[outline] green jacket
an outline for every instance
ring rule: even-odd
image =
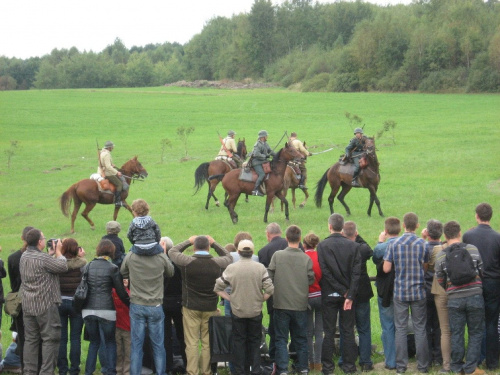
[[[275,157],[275,153],[266,142],[263,142],[259,139],[255,144],[252,153],[252,165],[260,165],[268,161],[268,158],[271,156]]]
[[[350,155],[351,157],[355,157],[360,156],[363,151],[365,141],[366,137],[361,137],[363,138],[359,139],[355,137],[350,140],[350,144],[346,147],[345,151],[346,155]]]

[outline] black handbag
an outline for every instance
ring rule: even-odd
[[[73,309],[79,314],[82,310],[88,295],[88,285],[87,281],[88,275],[88,270],[91,262],[85,266],[80,283],[77,288],[74,295],[73,302]]]

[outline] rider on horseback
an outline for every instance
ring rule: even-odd
[[[240,158],[237,154],[237,147],[235,142],[234,137],[236,133],[232,129],[227,133],[228,135],[224,139],[220,139],[222,144],[216,160],[226,160],[230,163],[233,159],[239,169],[242,163]]]
[[[305,184],[307,177],[307,170],[305,165],[307,156],[313,155],[306,149],[301,141],[297,139],[297,132],[292,132],[290,136],[290,144],[298,151],[304,156],[299,164],[301,175],[298,187],[303,190],[307,190]]]
[[[254,188],[251,195],[258,196],[265,196],[259,189],[259,187],[265,177],[265,174],[262,165],[263,163],[267,162],[270,156],[275,156],[275,153],[270,147],[267,143],[267,139],[268,135],[267,131],[261,130],[258,134],[258,140],[255,144],[251,155],[252,165],[255,171],[258,175]]]
[[[362,156],[366,138],[363,134],[363,128],[356,128],[354,131],[355,137],[351,139],[349,144],[345,150],[345,156],[344,160],[351,158],[354,164],[354,171],[351,185],[354,187],[359,187],[361,186],[357,180],[358,176],[360,172],[360,168],[359,161]]]
[[[115,206],[120,207],[122,206],[121,195],[123,188],[123,183],[120,178],[122,175],[120,171],[118,171],[112,161],[111,152],[114,147],[114,143],[110,141],[106,141],[104,148],[100,151],[99,160],[98,173],[103,177],[107,179],[116,187],[115,196]]]

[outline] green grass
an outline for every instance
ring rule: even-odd
[[[27,91],[0,92],[0,150],[9,149],[12,139],[20,142],[8,170],[6,153],[0,153],[1,234],[2,258],[5,262],[9,254],[20,246],[20,234],[24,226],[33,225],[43,230],[46,237],[69,237],[70,221],[61,214],[57,200],[69,186],[96,171],[96,137],[101,147],[108,138],[116,144],[112,157],[119,166],[136,154],[150,174],[147,180],[131,185],[129,200],[144,198],[151,205],[151,215],[160,225],[163,234],[170,236],[176,244],[194,234],[209,234],[222,244],[230,243],[237,231],[246,230],[252,234],[257,249],[265,245],[264,198],[251,197],[248,204],[241,198],[236,207],[240,222],[233,226],[226,208],[211,204],[208,212],[204,208],[207,186],[193,197],[194,171],[200,163],[213,159],[220,147],[217,131],[224,135],[230,128],[237,132],[236,138],[245,137],[250,152],[260,129],[269,131],[269,144],[274,147],[285,131],[297,131],[299,139],[306,141],[313,153],[335,146],[334,151],[311,157],[307,163],[311,198],[304,209],[290,209],[290,224],[298,224],[305,233],[313,231],[321,237],[327,236],[328,201],[329,187],[325,190],[322,209],[315,208],[313,200],[314,187],[325,171],[336,161],[353,134],[344,113],[349,112],[363,118],[367,135],[376,134],[386,120],[394,120],[397,124],[395,131],[396,145],[386,136],[376,141],[382,176],[378,194],[385,216],[401,217],[408,211],[417,212],[423,225],[430,217],[443,221],[458,220],[464,230],[475,225],[474,212],[475,205],[486,200],[494,206],[493,228],[500,229],[499,201],[500,182],[498,141],[500,137],[500,95],[441,95],[362,93],[298,93],[280,89],[243,90],[186,89],[161,87],[142,89]],[[385,221],[374,211],[371,218],[366,215],[369,198],[367,189],[356,189],[345,197],[360,233],[373,247]],[[90,213],[97,229],[93,232],[83,218],[77,218],[74,236],[85,249],[90,260],[100,236],[105,234],[105,223],[112,218],[112,207],[99,205]],[[188,160],[180,162],[186,152],[176,134],[177,127],[195,127],[188,139]],[[372,334],[374,342],[380,347],[380,332],[376,302],[372,300]],[[123,239],[132,217],[123,210],[119,216]],[[173,143],[162,164],[160,140],[168,137]],[[277,209],[268,218],[286,228],[284,215]],[[8,343],[8,317],[3,316],[4,348]],[[335,211],[345,215],[345,211],[336,199]],[[220,184],[215,194],[222,200],[223,192]],[[369,274],[375,274],[374,267],[369,263]],[[9,290],[8,281],[4,278],[4,289]]]

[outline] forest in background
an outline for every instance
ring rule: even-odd
[[[128,48],[118,38],[100,52],[80,51],[76,48],[51,50],[50,54],[25,60],[0,56],[0,90],[131,87],[158,86],[183,80],[225,80],[269,82],[303,91],[350,92],[368,91],[475,92],[500,92],[500,4],[498,0],[414,0],[410,5],[380,6],[360,1],[322,4],[308,0],[289,0],[277,5],[268,0],[254,0],[251,11],[230,17],[214,17],[205,24],[200,32],[184,45],[168,42]]]

